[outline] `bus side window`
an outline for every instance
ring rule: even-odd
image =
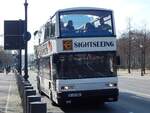
[[[48,21],[45,26],[45,27],[44,40],[46,41],[50,36],[50,23]]]
[[[50,24],[51,22],[50,27],[50,37],[53,38],[55,37],[55,31],[56,27],[55,29],[56,21],[56,17],[55,15],[52,19],[51,17],[51,21]]]
[[[51,62],[52,57],[50,55],[49,60],[49,75],[51,77],[49,77],[51,81],[52,77],[52,60]]]
[[[51,56],[51,79],[54,80],[55,80],[57,75],[56,62],[56,58],[54,57],[56,55]]]

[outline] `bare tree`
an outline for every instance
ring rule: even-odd
[[[1,50],[0,53],[0,57],[1,65],[3,66],[7,65],[11,65],[12,64],[14,59],[13,60],[13,55],[12,54],[7,52],[3,50]]]
[[[131,31],[130,29],[130,38],[128,32],[126,32],[122,33],[122,34],[118,40],[117,43],[118,54],[120,55],[121,59],[121,67],[129,69],[129,67],[134,69],[136,68],[140,68],[142,73],[143,72],[145,71],[145,68],[150,68],[150,55],[149,51],[150,47],[150,33],[147,31],[143,29],[141,30],[133,30]],[[129,56],[130,58],[130,67],[129,64]],[[129,43],[130,41],[130,45]]]

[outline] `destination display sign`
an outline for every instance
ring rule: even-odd
[[[110,37],[106,38],[78,38],[70,39],[72,38],[60,39],[50,40],[44,43],[37,47],[38,58],[39,57],[43,57],[47,56],[51,54],[57,53],[74,52],[84,52],[105,51],[116,51],[116,38],[111,38],[113,37],[109,38]]]
[[[58,48],[58,52],[68,52],[66,51],[71,52],[71,51],[74,52],[79,52],[94,51],[116,51],[116,39],[111,37],[112,38],[88,38],[84,39],[86,38],[82,39],[84,38],[68,39],[64,39],[61,41],[62,43],[59,42],[61,46],[61,43],[63,48]]]

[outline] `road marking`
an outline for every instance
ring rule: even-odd
[[[7,99],[7,101],[5,109],[5,113],[7,113],[9,102],[11,89],[11,84],[10,82],[9,89]]]
[[[127,92],[138,95],[139,96],[150,98],[150,95],[148,94],[143,93],[135,91],[133,91],[126,89],[120,89],[121,92]]]

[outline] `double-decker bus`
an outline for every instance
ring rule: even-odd
[[[70,104],[76,102],[86,102],[87,100],[90,102],[108,102],[117,101],[118,99],[117,71],[116,52],[116,36],[113,12],[112,10],[97,8],[92,8],[86,7],[84,8],[70,8],[57,11],[38,31],[36,35],[40,38],[41,42],[36,48],[37,57],[38,65],[38,69],[37,84],[39,92],[45,93],[53,101],[51,102],[59,105]]]

